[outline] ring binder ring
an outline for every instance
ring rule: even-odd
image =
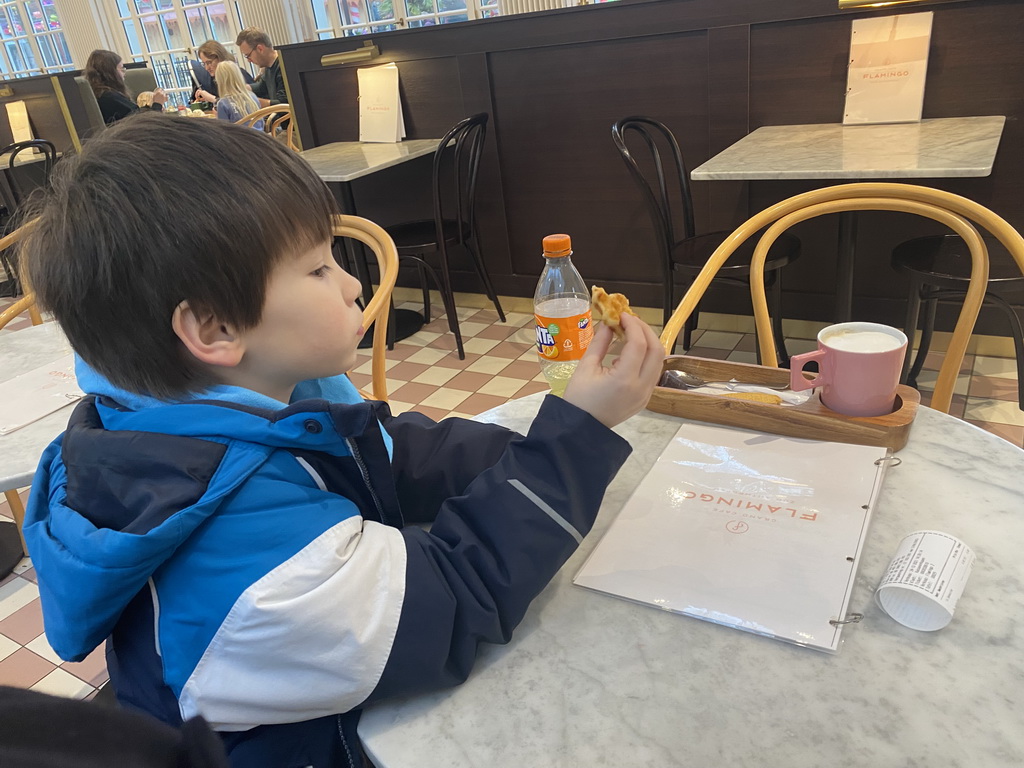
[[[855,623],[859,623],[863,618],[863,614],[859,613],[851,613],[842,619],[829,619],[829,625],[838,626]]]
[[[884,462],[892,462],[889,467],[897,467],[902,463],[902,459],[900,457],[892,456],[887,456],[875,460],[874,465],[879,466]]]

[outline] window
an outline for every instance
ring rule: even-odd
[[[168,105],[175,106],[186,105],[193,89],[193,82],[190,61],[194,56],[191,50],[206,40],[214,39],[222,42],[234,53],[234,39],[241,27],[237,4],[231,0],[108,0],[107,9],[114,17],[127,42],[127,48],[135,61],[145,61],[153,70],[158,83],[169,95]]]
[[[60,19],[52,0],[23,0],[16,2],[0,1],[0,74],[4,77],[23,77],[59,71],[71,70],[75,68],[63,33]]]
[[[306,0],[311,2],[319,39],[367,34],[405,28],[413,28],[490,17],[499,15],[498,0]]]

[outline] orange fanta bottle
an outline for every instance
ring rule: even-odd
[[[579,361],[590,342],[593,332],[590,308],[590,293],[572,261],[571,238],[565,234],[554,234],[543,238],[545,265],[539,280],[534,299],[537,347],[543,373],[555,395],[561,396]]]

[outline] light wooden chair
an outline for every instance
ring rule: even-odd
[[[760,229],[770,225],[757,244],[751,266],[751,293],[762,364],[778,367],[771,322],[765,296],[764,263],[768,250],[779,235],[795,224],[818,216],[845,211],[884,210],[916,214],[942,223],[963,239],[972,255],[971,280],[935,386],[930,407],[948,413],[959,370],[978,316],[988,280],[988,252],[975,225],[989,231],[1007,250],[1024,273],[1024,238],[1003,219],[980,204],[945,191],[913,185],[893,183],[854,183],[823,188],[789,198],[753,216],[733,232],[712,255],[679,304],[661,334],[661,341],[667,352],[671,350],[679,333],[717,271],[735,249]]]
[[[398,254],[393,240],[380,226],[364,218],[347,215],[337,215],[332,229],[335,236],[356,239],[368,246],[376,257],[379,270],[379,283],[376,291],[364,310],[364,327],[368,333],[372,324],[373,335],[371,365],[372,381],[372,395],[360,391],[368,399],[387,401],[388,397],[386,382],[386,333],[392,294],[398,274]]]
[[[289,105],[287,111],[270,120],[268,130],[268,132],[271,136],[280,141],[294,151],[299,152],[301,148],[296,140],[294,129],[295,123],[292,117],[292,112]]]

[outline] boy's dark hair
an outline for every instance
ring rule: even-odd
[[[142,114],[126,119],[89,141],[78,156],[64,159],[53,172],[52,187],[26,217],[39,216],[38,225],[25,240],[21,252],[27,275],[41,305],[54,313],[75,351],[92,367],[121,389],[166,399],[201,390],[217,382],[189,352],[171,329],[172,312],[184,300],[200,316],[213,316],[240,329],[251,328],[260,322],[269,274],[279,260],[330,240],[335,201],[324,183],[296,153],[258,131],[217,120]]]

